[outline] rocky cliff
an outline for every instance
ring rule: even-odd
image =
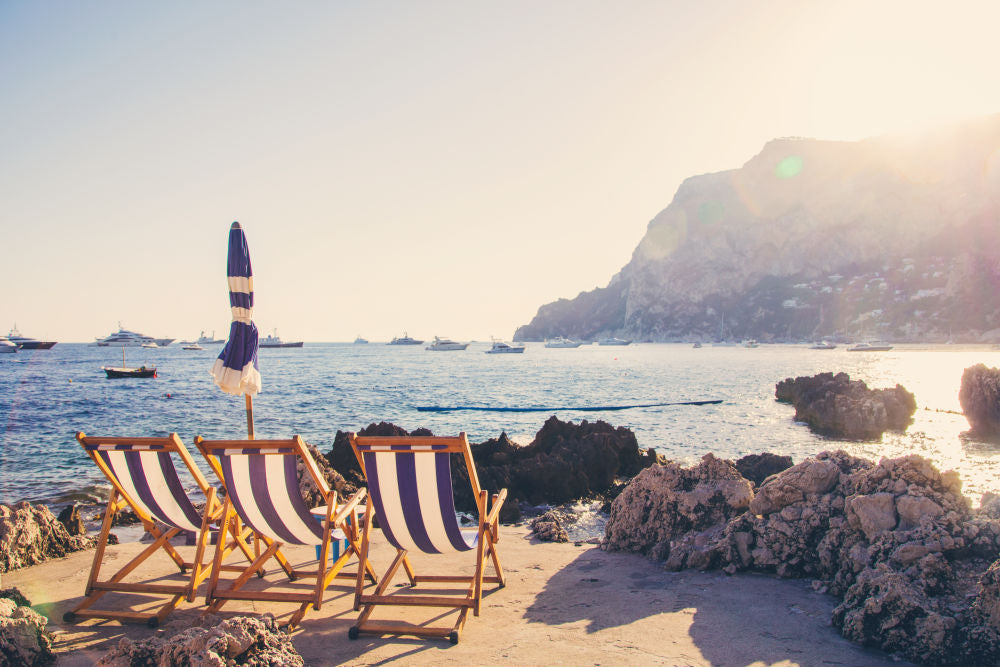
[[[539,340],[556,335],[593,339],[611,333],[641,340],[739,339],[800,340],[828,336],[890,338],[894,340],[1000,340],[1000,192],[1000,114],[916,136],[888,136],[856,142],[836,142],[794,138],[773,140],[740,169],[688,178],[680,187],[670,205],[653,219],[628,264],[605,287],[542,306],[530,324],[518,328],[514,340]]]

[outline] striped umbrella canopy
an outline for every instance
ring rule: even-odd
[[[238,222],[233,222],[230,229],[228,246],[227,273],[232,320],[228,341],[210,371],[215,382],[223,391],[233,394],[242,394],[246,395],[248,435],[253,438],[252,396],[261,390],[261,379],[258,362],[258,330],[252,320],[253,298],[253,283],[252,270],[246,238],[243,230]]]

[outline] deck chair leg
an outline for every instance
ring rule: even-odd
[[[265,562],[277,552],[279,543],[273,542],[241,575],[234,580],[230,586],[225,592],[233,592],[239,590],[255,573]],[[205,613],[218,611],[226,601],[225,598],[215,596],[213,592],[214,601],[210,603],[208,608]]]
[[[196,552],[192,564],[192,573],[186,597],[188,602],[193,602],[195,590],[203,578],[204,562],[204,554],[209,535],[209,528],[211,519],[208,509],[214,506],[216,498],[216,490],[211,488],[208,495],[208,500],[202,522],[201,529],[196,544]],[[224,541],[226,532],[224,526],[220,527],[218,541]]]
[[[417,584],[417,580],[416,575],[407,555],[405,551],[404,551],[402,562],[405,572],[410,582],[410,585],[415,587]]]
[[[359,553],[359,562],[365,566],[359,565],[356,582],[354,604],[354,611],[359,611],[360,607],[360,598],[364,584],[364,573],[366,568],[370,567],[368,559],[372,521],[373,510],[370,504],[368,509],[365,513],[365,524],[364,531],[361,537],[361,550]]]

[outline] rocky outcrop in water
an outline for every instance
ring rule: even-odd
[[[499,516],[502,522],[510,522],[520,520],[519,502],[557,505],[584,498],[597,497],[612,491],[617,480],[634,476],[642,469],[661,459],[652,449],[641,450],[633,433],[625,427],[614,427],[604,421],[575,423],[559,421],[554,415],[548,419],[530,444],[520,447],[505,435],[471,446],[481,487],[493,493],[507,487],[508,497]],[[364,480],[345,434],[338,433],[328,459],[349,484],[364,485]],[[465,463],[459,455],[453,455],[452,470],[456,507],[460,511],[472,512],[476,509]],[[361,430],[358,435],[406,435],[405,429],[384,422]],[[427,429],[418,429],[411,435],[432,435]]]
[[[894,388],[871,390],[862,380],[851,381],[846,373],[821,373],[811,377],[787,378],[777,384],[775,394],[778,401],[792,404],[795,408],[795,421],[804,422],[815,432],[834,437],[863,440],[880,438],[886,430],[904,430],[911,423],[916,404],[914,395],[898,384]]]
[[[5,572],[43,562],[51,558],[61,557],[73,552],[93,547],[96,541],[96,537],[73,536],[68,533],[66,528],[46,506],[22,502],[14,505],[0,505],[0,572]]]
[[[167,637],[155,637],[139,640],[124,638],[96,664],[102,667],[133,667],[137,665],[182,665],[192,667],[228,667],[232,665],[242,665],[259,667],[280,665],[292,667],[305,665],[304,661],[295,649],[289,636],[279,629],[274,617],[269,613],[259,617],[239,616],[220,621],[217,617],[208,617],[201,626],[188,628]]]
[[[1000,655],[1000,522],[986,511],[972,512],[956,473],[941,473],[925,459],[914,455],[875,463],[840,452],[824,452],[768,478],[747,500],[744,512],[720,500],[732,494],[734,481],[730,473],[711,473],[705,461],[690,469],[654,467],[637,476],[613,504],[605,535],[605,549],[634,551],[664,560],[667,568],[723,569],[730,573],[746,570],[772,572],[784,577],[812,578],[816,588],[842,598],[831,621],[846,637],[927,664],[998,664]],[[700,485],[699,495],[715,501],[680,504],[672,501]]]
[[[329,488],[337,491],[339,500],[342,501],[354,491],[348,492],[348,484],[342,475],[338,473],[318,448],[308,443],[307,448]],[[308,508],[317,507],[326,503],[321,494],[311,475],[307,473],[305,465],[302,461],[298,459],[296,471],[300,492]]]
[[[47,619],[30,608],[30,602],[15,588],[0,590],[0,667],[38,667],[51,664],[55,659],[52,651],[53,641],[51,634],[46,630]]]
[[[961,381],[959,396],[960,405],[970,424],[972,433],[980,436],[993,437],[1000,435],[1000,369],[987,367],[983,363],[964,369]]]

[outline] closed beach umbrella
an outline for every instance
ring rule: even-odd
[[[252,320],[253,298],[253,281],[251,264],[245,234],[238,222],[233,222],[229,234],[227,273],[232,320],[229,336],[224,348],[215,362],[211,371],[214,381],[223,391],[233,394],[244,394],[246,399],[248,438],[254,438],[252,407],[252,396],[261,390],[261,381],[258,363],[258,331]]]

